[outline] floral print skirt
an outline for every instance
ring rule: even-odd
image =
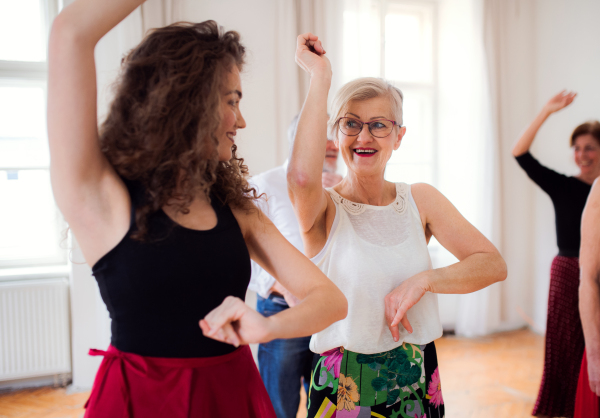
[[[340,347],[314,356],[310,384],[308,408],[308,418],[365,418],[369,417],[390,418],[444,418],[444,402],[442,397],[435,345],[432,342],[426,345],[416,345],[405,343],[401,346],[388,352],[373,354],[359,354]]]

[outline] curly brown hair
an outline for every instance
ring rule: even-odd
[[[143,241],[148,232],[148,218],[174,198],[179,202],[175,207],[183,213],[189,213],[189,205],[200,192],[210,199],[211,194],[225,204],[251,211],[254,207],[252,201],[258,197],[247,181],[248,170],[243,159],[236,156],[236,145],[232,147],[232,158],[226,162],[219,162],[217,149],[218,140],[215,134],[221,122],[222,88],[226,73],[235,65],[241,70],[244,63],[245,50],[236,31],[225,32],[216,22],[210,20],[200,23],[179,22],[150,32],[143,41],[124,58],[115,96],[108,115],[100,129],[100,142],[102,150],[118,174],[125,179],[139,182],[145,190],[145,203],[136,208],[136,231],[131,237]]]

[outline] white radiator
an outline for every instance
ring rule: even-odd
[[[71,372],[70,351],[69,292],[67,278],[0,282],[0,381],[67,373]]]

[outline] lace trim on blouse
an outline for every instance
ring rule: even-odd
[[[381,206],[376,206],[353,202],[339,195],[332,187],[328,189],[333,200],[344,208],[349,213],[353,215],[358,215],[363,214],[367,207],[376,208]],[[408,185],[405,183],[396,183],[396,199],[390,205],[398,214],[402,214],[405,212],[408,205]]]

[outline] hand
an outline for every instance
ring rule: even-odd
[[[544,109],[549,115],[560,110],[571,104],[578,93],[571,92],[567,92],[566,90],[563,90],[548,101],[544,107]]]
[[[327,172],[323,172],[322,175],[322,184],[323,188],[328,188],[332,187],[336,185],[342,181],[342,176],[336,173]]]
[[[274,291],[280,293],[284,298],[289,307],[292,307],[296,305],[301,301],[296,297],[277,281],[275,281],[275,284],[271,287],[271,291]]]
[[[269,320],[248,306],[241,299],[231,296],[227,296],[221,305],[214,309],[201,320],[199,324],[204,336],[236,346],[252,343],[268,342],[269,330]]]
[[[586,352],[587,359],[588,365],[588,372],[590,388],[596,395],[596,396],[600,396],[600,358],[594,356],[590,356],[590,354]]]
[[[392,334],[393,339],[397,342],[399,339],[399,331],[398,326],[400,322],[409,333],[414,332],[407,318],[407,311],[419,301],[426,292],[426,287],[422,284],[421,273],[406,280],[391,292],[384,298],[385,304],[385,315],[388,326]]]
[[[331,76],[331,65],[327,57],[325,57],[325,51],[320,40],[319,40],[317,36],[310,33],[305,33],[297,37],[297,47],[295,57],[296,63],[307,72],[311,76],[318,74],[323,74]]]

